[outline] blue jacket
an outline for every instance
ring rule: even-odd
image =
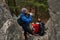
[[[24,13],[22,13],[18,17],[19,20],[20,20],[19,24],[21,24],[21,26],[26,25],[26,26],[30,24],[30,22],[32,21],[32,16],[31,15],[25,15]],[[28,24],[26,25],[26,24]]]

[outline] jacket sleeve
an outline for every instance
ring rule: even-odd
[[[25,17],[27,16],[22,16],[22,21],[27,22],[25,23],[30,23],[32,20],[32,16],[29,16],[29,18]]]

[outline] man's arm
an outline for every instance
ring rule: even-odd
[[[29,18],[25,17],[27,16],[22,16],[22,21],[27,22],[25,23],[30,23],[32,20],[32,16],[29,16]]]

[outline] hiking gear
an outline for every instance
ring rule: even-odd
[[[38,32],[40,28],[39,29],[39,24],[32,24],[32,26],[34,29],[34,33],[38,33]]]
[[[32,29],[35,34],[40,34],[38,35],[43,36],[45,33],[45,29],[44,31],[45,27],[44,24],[41,22],[37,22],[36,24],[32,24]]]
[[[39,23],[39,25],[40,29],[38,33],[41,37],[42,36],[45,34],[45,29],[44,22],[43,24],[40,20]]]

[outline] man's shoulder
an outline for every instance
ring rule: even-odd
[[[18,15],[22,16],[25,14],[21,13]]]

